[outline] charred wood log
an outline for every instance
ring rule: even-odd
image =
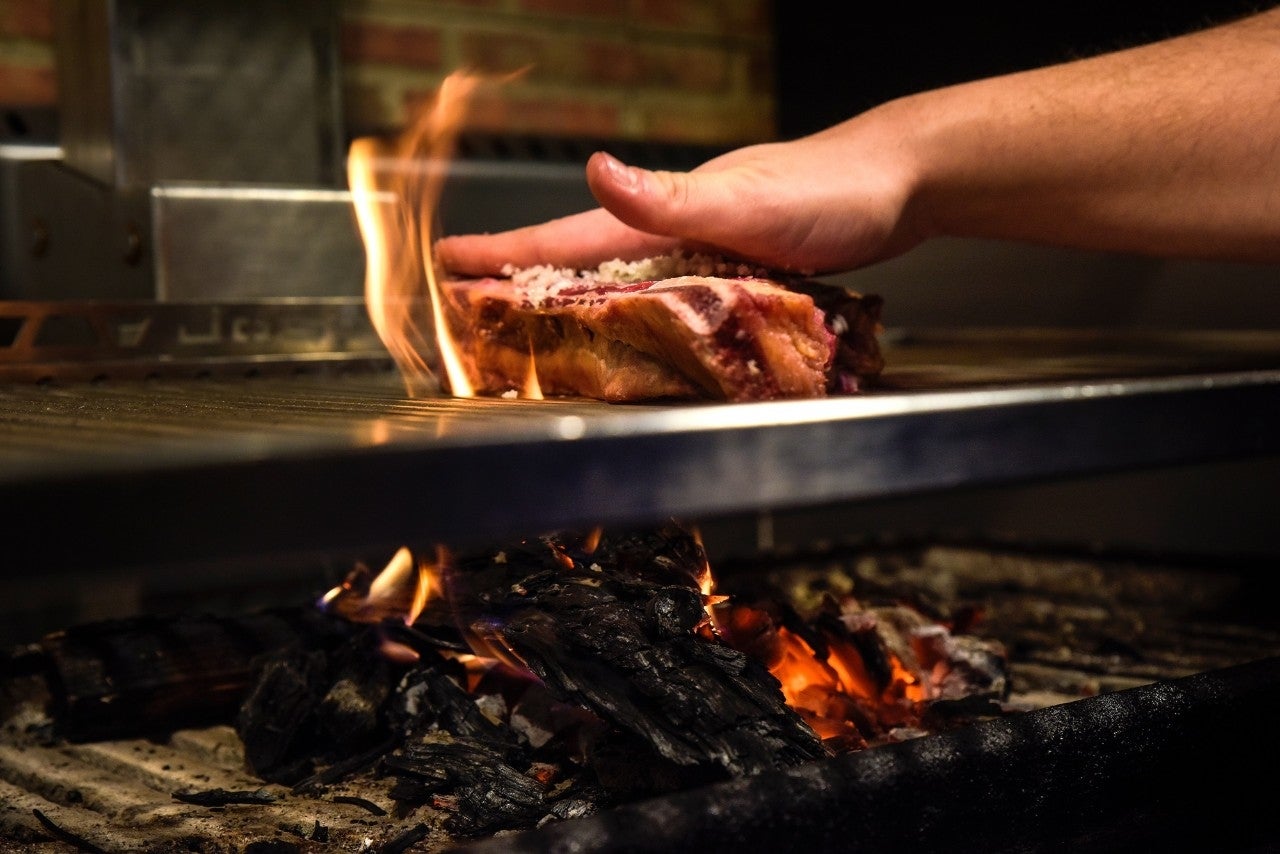
[[[418,737],[432,732],[443,731],[456,738],[477,744],[509,761],[528,761],[527,747],[511,727],[490,719],[482,713],[474,697],[462,688],[459,675],[450,675],[453,662],[441,661],[415,668],[405,676],[391,706],[390,715],[396,730],[406,738]]]
[[[364,627],[346,643],[331,650],[308,648],[294,644],[260,659],[258,678],[240,706],[234,723],[245,747],[246,762],[252,771],[269,782],[294,784],[313,773],[317,762],[333,762],[354,756],[387,739],[386,706],[398,676],[391,661],[379,652],[380,639],[375,628]]]
[[[777,679],[759,662],[698,632],[707,618],[697,581],[705,571],[706,557],[693,535],[674,526],[613,539],[607,536],[591,551],[582,538],[550,537],[491,555],[458,560],[448,580],[451,602],[480,646],[520,661],[560,696],[581,704],[601,718],[649,744],[657,754],[699,776],[711,768],[728,777],[787,767],[825,754],[819,738],[785,702]]]
[[[733,780],[623,806],[590,817],[450,849],[452,854],[520,854],[550,851],[725,854],[766,849],[849,852],[944,851],[966,854],[1089,851],[1117,852],[1163,850],[1263,851],[1275,843],[1270,788],[1256,781],[1268,779],[1280,750],[1280,731],[1272,723],[1280,701],[1280,658],[1271,658],[980,723],[967,728],[873,748],[769,774]]]
[[[477,742],[443,738],[419,741],[386,758],[383,764],[398,776],[390,794],[396,801],[420,804],[429,803],[448,810],[445,827],[457,835],[479,835],[503,829],[530,827],[548,811],[545,786],[509,762],[505,754]]]
[[[549,816],[586,815],[605,802],[606,794],[565,776],[572,755],[581,749],[582,715],[562,715],[541,686],[523,673],[495,667],[500,673],[470,692],[463,689],[466,679],[454,660],[441,660],[417,667],[405,676],[391,705],[390,717],[406,746],[383,759],[383,769],[397,778],[389,794],[404,806],[430,804],[449,813],[445,826],[456,835],[471,836],[503,829],[528,827]],[[502,709],[511,708],[497,721],[481,710],[480,702],[504,689],[507,696],[498,698]]]
[[[296,642],[320,649],[335,647],[353,631],[351,626],[308,608],[270,610],[242,616],[221,616],[205,614],[151,615],[82,624],[50,635],[10,656],[0,667],[0,682],[4,682],[6,718],[16,704],[41,708],[41,738],[75,741],[162,735],[176,729],[230,722],[255,678],[255,658]]]
[[[220,807],[235,804],[270,804],[280,800],[278,796],[264,788],[249,791],[214,788],[203,790],[186,790],[174,792],[171,797],[180,802],[209,807]]]

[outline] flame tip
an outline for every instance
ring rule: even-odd
[[[365,303],[372,324],[400,370],[410,398],[434,391],[443,386],[431,366],[438,359],[450,394],[456,397],[474,397],[476,392],[446,319],[439,283],[445,276],[434,260],[436,213],[446,170],[400,168],[413,162],[446,163],[452,159],[455,141],[464,123],[475,88],[490,78],[461,68],[449,74],[431,98],[426,99],[406,128],[390,144],[373,137],[357,137],[348,148],[348,176],[358,225],[366,251]],[[375,160],[389,150],[394,153],[395,169],[376,169]]]

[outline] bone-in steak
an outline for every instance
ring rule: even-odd
[[[604,281],[581,277],[550,288],[515,278],[456,280],[445,283],[449,320],[473,384],[480,394],[501,394],[524,386],[533,356],[539,388],[544,394],[592,397],[614,402],[678,399],[741,401],[812,397],[855,392],[880,372],[883,362],[878,345],[881,299],[823,283],[752,276],[732,277],[687,275],[636,282]]]

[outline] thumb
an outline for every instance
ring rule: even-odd
[[[731,181],[725,181],[726,172],[674,172],[649,170],[625,164],[606,152],[595,152],[588,161],[586,171],[588,185],[599,204],[624,223],[641,231],[733,249],[734,234],[741,235],[739,218],[744,206]]]

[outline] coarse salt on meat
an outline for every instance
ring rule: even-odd
[[[768,277],[768,269],[703,253],[677,252],[628,262],[617,258],[602,263],[592,270],[578,270],[541,265],[520,268],[510,264],[504,266],[501,273],[517,287],[533,307],[543,307],[548,300],[568,290],[579,289],[595,284],[632,284],[650,281],[654,282],[688,276],[733,278]]]

